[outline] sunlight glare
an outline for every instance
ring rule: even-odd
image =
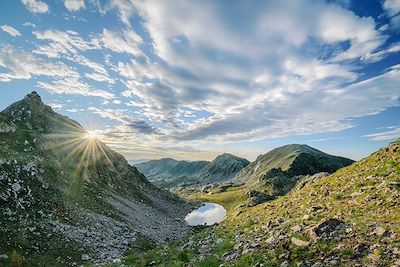
[[[83,136],[84,140],[85,139],[93,140],[98,138],[99,136],[97,132],[92,130],[88,130]]]

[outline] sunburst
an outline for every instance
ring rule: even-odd
[[[72,124],[73,125],[68,124],[66,128],[59,130],[47,135],[49,141],[49,148],[55,148],[60,149],[66,153],[62,160],[74,160],[78,159],[76,166],[76,176],[88,169],[89,166],[94,164],[99,160],[107,162],[112,168],[115,168],[112,160],[110,159],[111,153],[107,148],[105,144],[100,141],[101,135],[98,130],[85,130],[82,128]]]

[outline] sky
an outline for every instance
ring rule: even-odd
[[[76,120],[89,130],[97,133],[97,137],[130,160],[168,158],[192,160],[211,160],[219,154],[227,152],[252,160],[276,147],[293,143],[307,144],[325,152],[358,160],[400,137],[400,0],[339,0],[335,1],[301,0],[242,1],[230,0],[211,1],[69,0],[2,0],[0,4],[0,111],[32,91],[37,91],[45,102],[57,112]]]

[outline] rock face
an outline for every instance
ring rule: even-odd
[[[122,257],[124,251],[134,244],[138,235],[160,243],[183,236],[190,230],[183,219],[193,206],[166,191],[156,188],[134,167],[130,166],[122,156],[111,150],[99,140],[84,138],[86,130],[76,122],[56,113],[48,106],[42,103],[40,96],[34,91],[22,100],[13,104],[0,113],[0,124],[4,130],[0,132],[0,220],[0,251],[10,255],[14,250],[23,254],[28,262],[31,256],[58,259],[58,263],[48,263],[52,265],[66,264],[71,266],[74,262],[89,261],[98,263],[117,261]]]
[[[246,184],[250,186],[258,184],[269,184],[276,193],[280,194],[288,192],[297,182],[302,175],[311,175],[322,172],[332,173],[338,169],[349,165],[354,162],[349,159],[330,155],[308,146],[304,145],[293,144],[274,149],[266,154],[260,156],[253,162],[243,169],[233,177],[232,182],[239,184]]]
[[[167,158],[166,159],[154,160],[135,165],[143,174],[160,187],[165,188],[172,188],[180,186],[188,186],[210,184],[222,182],[230,179],[242,169],[250,163],[247,160],[227,153],[225,153],[216,157],[212,162],[202,161],[195,161],[191,162],[187,161],[179,161]]]

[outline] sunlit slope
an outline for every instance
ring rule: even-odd
[[[271,190],[279,194],[287,192],[298,180],[292,177],[303,175],[310,175],[322,172],[332,173],[338,169],[349,165],[354,162],[349,159],[330,155],[306,145],[292,144],[277,148],[263,155],[261,155],[254,161],[241,170],[232,180],[234,182],[238,184],[246,184],[250,187],[257,185],[266,185],[271,186]]]
[[[339,170],[333,174],[301,189],[272,201],[253,207],[238,207],[230,214],[224,227],[226,229],[240,229],[241,233],[234,230],[237,239],[243,240],[243,246],[256,240],[260,240],[259,245],[266,248],[264,257],[272,262],[319,262],[328,266],[338,264],[346,266],[357,263],[363,264],[370,263],[380,264],[380,266],[387,266],[399,259],[400,211],[400,141],[396,141],[368,157],[348,167]],[[327,230],[326,235],[315,236],[316,227],[322,222],[332,223],[334,229]],[[335,229],[334,224],[330,219],[340,220],[339,226]],[[280,254],[284,255],[279,259]]]
[[[47,257],[53,261],[60,257],[56,264],[69,264],[83,260],[102,262],[111,261],[122,257],[122,253],[133,244],[138,236],[144,236],[157,242],[161,242],[183,236],[188,229],[183,220],[186,213],[191,209],[190,205],[167,192],[154,187],[136,168],[129,165],[123,157],[111,150],[100,141],[87,134],[84,128],[76,122],[56,113],[48,106],[44,105],[37,93],[33,92],[22,100],[13,104],[0,113],[0,183],[2,190],[0,195],[1,223],[0,233],[1,239],[0,250],[8,256],[14,250],[32,264]]]
[[[400,262],[400,222],[400,141],[396,141],[368,157],[347,167],[341,169],[329,176],[307,181],[304,187],[293,191],[274,200],[252,207],[247,207],[245,195],[246,188],[230,188],[227,192],[200,193],[188,194],[189,198],[215,202],[228,206],[228,215],[225,221],[213,228],[204,229],[193,236],[165,248],[161,247],[142,254],[129,254],[126,259],[128,266],[143,266],[153,263],[159,266],[242,266],[398,266]]]

